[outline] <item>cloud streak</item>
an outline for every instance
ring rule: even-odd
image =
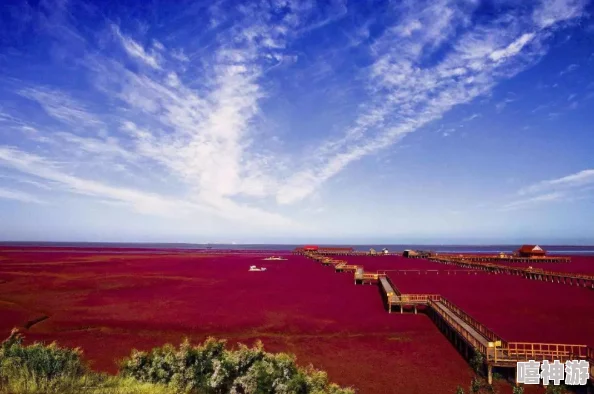
[[[536,193],[559,190],[576,190],[587,186],[594,185],[594,169],[586,169],[579,172],[555,179],[540,182],[518,191],[520,195],[526,195]]]
[[[46,204],[46,202],[28,193],[16,190],[8,189],[0,187],[0,199],[4,199],[13,200],[26,203],[42,204]]]
[[[142,31],[108,19],[97,22],[102,28],[90,35],[65,17],[48,19],[59,20],[72,35],[51,35],[62,58],[76,59],[67,64],[81,77],[66,88],[27,80],[12,92],[37,104],[53,122],[42,122],[20,109],[0,113],[1,122],[29,131],[26,141],[13,141],[0,146],[0,163],[63,191],[121,205],[140,213],[174,217],[210,215],[260,226],[279,227],[296,224],[287,217],[285,205],[304,200],[351,163],[394,144],[447,113],[451,109],[490,92],[494,86],[535,64],[546,51],[546,40],[558,26],[582,15],[584,3],[576,0],[549,0],[516,10],[478,25],[472,21],[478,2],[428,1],[404,2],[386,9],[386,28],[372,37],[366,29],[365,40],[366,65],[356,68],[353,85],[361,84],[354,120],[333,136],[315,136],[313,141],[297,138],[295,151],[279,151],[274,143],[282,133],[265,129],[269,115],[266,110],[284,98],[278,69],[298,67],[300,59],[307,59],[303,43],[316,33],[350,21],[351,3],[336,1],[321,14],[314,3],[289,0],[268,2],[252,1],[230,9],[224,1],[198,8],[200,16],[187,9],[178,19],[166,20]],[[207,28],[176,40],[185,33],[174,24],[185,17],[198,18]],[[326,64],[321,61],[309,67],[317,72]],[[56,7],[55,12],[69,13],[64,7]],[[331,71],[323,73],[324,78],[332,78]],[[335,52],[353,50],[352,45]],[[479,117],[476,113],[464,121]]]
[[[516,200],[506,204],[501,207],[500,211],[507,211],[516,210],[532,206],[536,204],[563,201],[566,197],[564,193],[557,192],[553,192],[532,197]]]
[[[554,179],[538,182],[519,190],[516,194],[521,197],[503,205],[499,210],[506,211],[520,209],[544,203],[569,201],[589,195],[591,195],[591,190],[594,185],[594,169],[586,169],[573,174]]]
[[[556,24],[577,17],[583,12],[584,1],[544,1],[529,13],[512,13],[501,16],[486,25],[469,26],[469,17],[477,3],[469,2],[458,3],[447,1],[406,3],[403,9],[393,10],[404,15],[397,23],[399,27],[388,31],[375,45],[375,58],[368,77],[370,95],[366,104],[354,125],[339,138],[322,144],[311,158],[315,165],[304,169],[293,175],[277,194],[277,201],[282,204],[295,202],[308,196],[327,180],[344,169],[351,163],[399,141],[408,134],[420,129],[428,123],[441,117],[452,108],[489,92],[498,82],[512,77],[535,63],[546,52],[545,41]],[[437,61],[427,61],[446,40],[452,40],[451,49]],[[464,29],[465,33],[459,34],[457,29]]]

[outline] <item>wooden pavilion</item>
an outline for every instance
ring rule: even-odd
[[[519,257],[543,257],[546,255],[546,251],[541,248],[540,246],[536,245],[521,245],[523,246],[518,249],[517,253]]]

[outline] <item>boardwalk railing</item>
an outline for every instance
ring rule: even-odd
[[[487,347],[482,342],[468,331],[465,327],[460,324],[440,307],[439,301],[435,301],[429,300],[428,304],[434,312],[440,316],[442,320],[446,322],[448,326],[458,333],[458,335],[464,339],[469,345],[483,354],[487,354]]]
[[[369,273],[364,271],[363,267],[352,265],[355,272],[355,281],[364,279],[377,281],[389,306],[396,304],[401,306],[408,304],[414,304],[416,309],[416,304],[424,304],[448,326],[462,338],[470,346],[485,356],[485,360],[490,370],[491,366],[515,366],[515,362],[532,360],[539,361],[546,360],[550,361],[587,360],[591,366],[591,374],[594,374],[594,349],[586,345],[517,342],[507,342],[490,329],[481,323],[455,304],[438,294],[402,294],[385,272]],[[488,263],[475,263],[439,258],[434,258],[430,260],[446,263],[492,270],[500,270],[499,272],[525,273],[533,275],[555,276],[563,273],[504,266]],[[305,255],[326,265],[333,265],[337,267],[348,266],[346,262],[311,253]],[[594,279],[593,275],[567,274],[567,276],[584,278]]]
[[[520,361],[527,361],[531,360],[540,361],[546,360],[550,362],[558,360],[562,363],[573,360],[585,360],[591,363],[594,362],[594,350],[586,345],[562,344],[540,343],[516,342],[508,342],[505,346],[499,347],[488,348],[487,355],[487,360],[496,364],[499,363],[509,362],[514,363]]]
[[[434,257],[441,258],[463,260],[471,262],[494,262],[498,261],[507,262],[516,262],[527,263],[534,262],[557,263],[568,263],[571,261],[571,257],[555,256],[544,256],[522,257],[515,255],[504,254],[504,255],[459,254],[448,254],[440,253]]]
[[[507,344],[507,348],[506,349],[509,355],[513,356],[517,359],[523,359],[527,360],[536,358],[541,359],[557,360],[563,362],[569,360],[587,359],[590,356],[591,350],[585,345],[554,344],[540,343],[512,342]]]
[[[410,303],[426,303],[426,304],[430,301],[439,301],[443,298],[439,295],[435,294],[401,294],[398,302],[403,304]]]
[[[442,297],[440,302],[454,313],[462,320],[483,336],[490,341],[500,341],[505,342],[497,334],[466,312],[447,299]]]
[[[458,258],[433,257],[428,260],[435,262],[451,265],[457,265],[463,267],[490,271],[500,273],[508,273],[514,275],[518,275],[533,279],[536,278],[548,280],[550,278],[552,282],[554,279],[565,282],[569,280],[571,284],[575,280],[579,286],[582,281],[585,287],[589,283],[594,287],[594,275],[554,271],[550,271],[541,269],[518,267],[514,267],[506,265],[490,263],[485,263],[466,261],[464,259]]]
[[[396,295],[400,296],[402,293],[400,291],[394,284],[388,276],[383,276],[383,277],[390,285],[394,291]]]

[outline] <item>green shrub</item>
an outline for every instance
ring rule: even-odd
[[[482,383],[480,379],[476,377],[474,377],[471,382],[470,391],[472,393],[478,393],[481,391],[482,387]]]
[[[24,347],[22,336],[14,329],[9,338],[0,345],[0,393],[21,394],[59,393],[64,394],[160,394],[170,393],[219,394],[351,394],[355,391],[328,382],[327,374],[312,367],[302,368],[296,365],[294,356],[283,353],[273,354],[265,352],[260,341],[251,348],[240,344],[236,350],[227,350],[225,341],[210,338],[198,346],[193,346],[186,340],[178,348],[168,345],[145,352],[132,351],[130,356],[122,361],[119,376],[111,376],[92,372],[82,360],[80,349],[59,348],[55,343],[48,345],[37,343]]]
[[[514,386],[512,392],[514,394],[524,394],[524,387],[522,386]]]
[[[9,338],[0,345],[0,387],[19,387],[23,392],[34,391],[60,392],[67,388],[77,384],[86,371],[86,367],[81,360],[81,351],[77,349],[60,348],[54,342],[48,346],[38,343],[27,346],[22,345],[22,336],[17,330],[13,330]]]
[[[297,394],[320,393],[342,394],[353,393],[351,389],[344,389],[334,384],[329,383],[326,374],[311,367],[301,368],[296,365],[294,356],[283,353],[273,354],[265,352],[260,341],[252,348],[240,344],[237,350],[227,350],[225,341],[209,338],[202,344],[193,347],[186,339],[177,350],[169,345],[146,352],[133,351],[130,357],[123,360],[120,366],[120,376],[129,377],[143,382],[165,384],[177,392],[187,392],[198,391],[206,394],[231,393],[260,394]]]
[[[477,349],[473,349],[473,353],[474,353],[470,360],[470,364],[472,368],[476,373],[480,375],[483,373],[484,363],[484,358],[482,354]]]

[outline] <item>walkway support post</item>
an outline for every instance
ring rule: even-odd
[[[490,364],[489,363],[487,367],[488,371],[488,384],[491,385],[492,385],[493,376],[492,365]]]

